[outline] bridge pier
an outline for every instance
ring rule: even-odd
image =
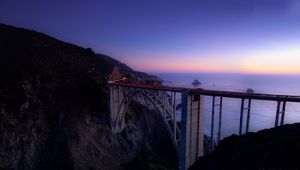
[[[113,133],[117,133],[122,132],[125,127],[125,117],[128,106],[133,98],[140,102],[157,109],[160,114],[172,141],[175,149],[179,156],[179,170],[186,170],[201,156],[203,156],[204,150],[204,99],[203,95],[185,90],[178,91],[174,91],[166,89],[156,89],[134,88],[110,84],[110,123]],[[181,120],[176,120],[176,108],[178,103],[176,103],[176,93],[181,93]],[[147,98],[148,103],[142,101],[146,101]],[[179,122],[181,126],[177,126]]]
[[[125,127],[125,122],[123,121],[118,121],[118,119],[120,119],[119,113],[124,111],[126,109],[126,105],[124,103],[122,106],[122,104],[124,97],[124,90],[123,92],[124,87],[120,86],[110,86],[110,123],[113,133],[118,133],[122,131]],[[120,107],[115,107],[118,106]]]
[[[181,136],[179,160],[179,170],[186,170],[195,163],[198,158],[204,154],[204,98],[202,95],[189,93],[190,92],[183,92],[182,99],[182,109],[181,132]]]

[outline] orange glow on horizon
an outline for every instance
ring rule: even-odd
[[[164,57],[156,57],[159,55],[152,55],[156,56],[155,58],[151,57],[137,58],[134,60],[129,61],[129,65],[138,70],[146,72],[189,72],[194,73],[198,72],[227,73],[234,73],[257,74],[300,74],[300,51],[296,48],[291,49],[278,49],[267,51],[261,51],[249,53],[247,55],[243,54],[236,54],[231,56],[224,53],[222,57],[214,56],[185,56],[185,57],[173,55],[164,55]]]
[[[223,64],[214,62],[210,60],[208,60],[200,59],[196,61],[188,61],[184,59],[178,60],[168,60],[162,59],[158,61],[156,60],[143,60],[132,62],[131,61],[131,66],[132,66],[138,70],[149,72],[153,72],[154,69],[156,73],[157,72],[225,72],[223,71],[232,72],[237,72],[241,70],[228,64]],[[215,64],[210,64],[213,63]]]
[[[291,49],[289,50],[275,50],[271,52],[260,52],[252,54],[248,56],[244,59],[242,64],[243,66],[243,71],[247,73],[264,74],[300,74],[300,50],[296,49]]]

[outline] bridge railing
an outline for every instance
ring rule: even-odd
[[[190,93],[194,95],[204,95],[206,101],[205,106],[206,127],[206,134],[210,139],[209,147],[209,151],[212,151],[214,147],[218,144],[222,138],[235,133],[233,132],[229,132],[222,136],[222,132],[230,131],[227,126],[223,126],[224,116],[228,116],[228,112],[233,112],[235,113],[230,113],[233,120],[229,120],[227,117],[227,124],[236,124],[236,119],[238,116],[238,127],[234,127],[238,130],[238,135],[246,133],[251,129],[251,122],[257,122],[257,120],[250,119],[253,115],[253,111],[255,108],[253,105],[255,102],[265,106],[276,105],[275,109],[273,114],[270,110],[264,110],[268,113],[261,113],[260,112],[261,116],[265,116],[270,119],[270,118],[274,118],[273,127],[275,127],[285,124],[286,110],[288,106],[288,103],[300,103],[300,96],[286,95],[267,94],[251,93],[240,92],[224,91],[208,90],[202,89],[190,89]],[[235,109],[234,111],[230,111],[226,110],[226,101],[231,101],[231,110],[234,107],[239,107],[239,109]],[[254,129],[261,130],[266,127],[261,126],[261,128],[257,125],[252,125],[253,126],[258,126]],[[209,124],[210,128],[206,125]]]

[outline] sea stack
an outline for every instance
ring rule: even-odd
[[[249,88],[245,91],[248,93],[255,93],[253,89]]]
[[[196,78],[192,83],[192,85],[197,86],[201,84],[201,82],[199,82]]]

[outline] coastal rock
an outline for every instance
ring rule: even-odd
[[[248,93],[255,93],[255,91],[253,89],[249,88],[245,91]]]
[[[201,81],[200,83],[197,79],[193,81],[192,84],[193,86],[197,86],[201,84]]]

